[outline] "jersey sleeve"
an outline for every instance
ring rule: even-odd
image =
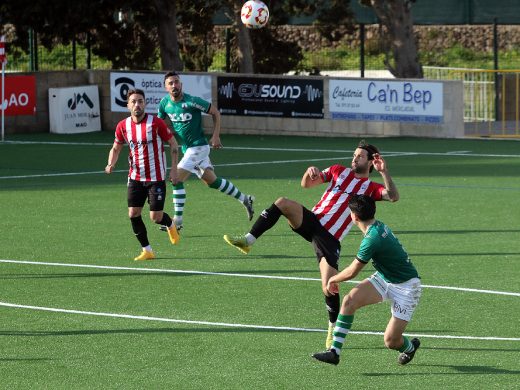
[[[382,200],[382,194],[385,189],[385,186],[379,183],[375,183],[374,182],[370,183],[372,184],[374,188],[373,189],[371,192],[371,196],[375,201],[379,201]]]
[[[367,263],[372,259],[376,242],[375,241],[370,235],[366,235],[363,239],[360,245],[356,258],[359,261],[366,264]]]
[[[332,166],[327,168],[320,172],[320,175],[324,183],[325,182],[330,182],[333,178],[338,176],[340,172],[344,170],[344,167],[338,164]]]
[[[157,117],[161,119],[165,119],[166,117],[166,113],[164,107],[164,97],[163,100],[162,98],[158,107]]]
[[[115,139],[114,141],[119,144],[124,144],[126,141],[123,134],[123,130],[124,125],[123,124],[124,122],[122,121],[118,123],[118,124],[115,131]]]
[[[156,117],[155,120],[159,137],[164,141],[169,141],[173,136],[173,135],[167,126],[163,119]]]
[[[197,109],[204,113],[208,113],[211,106],[211,103],[197,96],[192,96],[192,106]]]

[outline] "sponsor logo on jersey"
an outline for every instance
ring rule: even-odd
[[[175,113],[173,114],[168,114],[169,117],[172,122],[190,122],[193,117],[191,113]]]

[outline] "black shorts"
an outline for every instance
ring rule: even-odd
[[[147,199],[150,206],[150,211],[162,211],[164,208],[166,193],[166,185],[165,181],[145,182],[137,181],[132,179],[128,179],[127,196],[128,207],[143,207]]]
[[[301,227],[292,230],[297,233],[313,245],[317,257],[318,263],[324,257],[329,265],[337,270],[338,270],[338,266],[341,248],[341,244],[330,232],[326,230],[316,217],[314,213],[302,206],[303,210],[303,217]]]

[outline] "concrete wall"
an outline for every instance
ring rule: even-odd
[[[433,137],[440,138],[464,138],[463,108],[463,87],[461,81],[444,81],[444,124],[421,124],[401,122],[374,122],[331,120],[328,108],[328,78],[324,77],[324,97],[325,119],[303,119],[264,117],[222,116],[222,134],[237,134],[284,135],[319,136],[329,136],[333,137],[350,136],[390,137],[401,136]],[[110,105],[110,71],[103,70],[80,70],[73,71],[39,72],[35,73],[37,81],[37,108],[35,116],[7,116],[5,123],[6,134],[34,132],[49,132],[48,88],[68,87],[84,85],[98,85],[100,98],[102,128],[106,131],[113,131],[118,121],[129,115],[125,113],[111,112]],[[216,79],[219,74],[211,73],[213,79],[213,101],[217,101]],[[211,118],[205,117],[204,124],[207,130],[211,130]]]

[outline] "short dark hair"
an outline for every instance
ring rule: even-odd
[[[366,195],[353,194],[349,200],[348,205],[351,211],[362,221],[367,221],[373,219],[376,211],[376,207],[374,199]]]
[[[164,75],[164,79],[163,82],[165,82],[167,78],[172,77],[180,77],[178,73],[176,71],[172,70],[170,71],[169,71]]]
[[[143,90],[139,89],[129,89],[127,93],[127,103],[129,100],[131,95],[135,94],[139,94],[143,96],[143,98],[145,98],[145,94]]]
[[[358,145],[357,148],[363,149],[363,150],[367,151],[368,156],[368,160],[373,160],[373,155],[376,154],[380,154],[379,150],[376,146],[369,144],[364,140],[361,140]],[[373,172],[373,166],[371,166],[369,170],[369,172]]]

